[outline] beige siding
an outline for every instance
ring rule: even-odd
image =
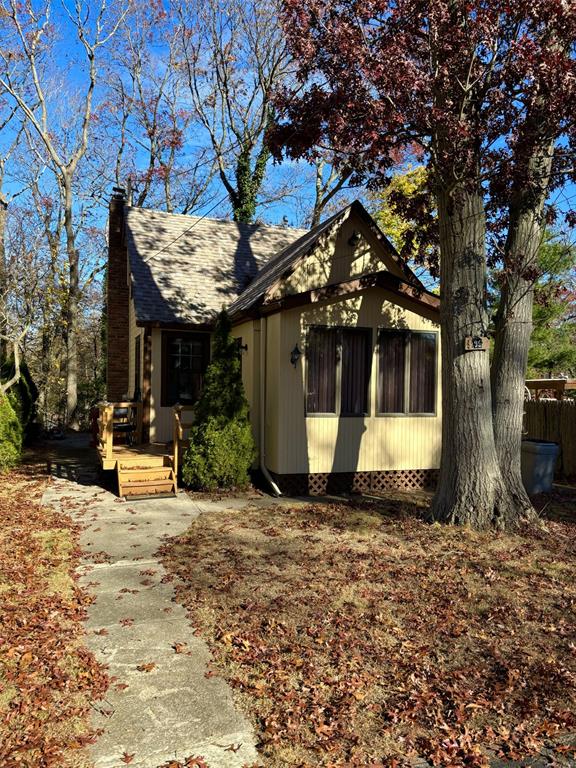
[[[271,295],[275,298],[288,294],[298,293],[345,281],[366,274],[387,270],[403,278],[403,273],[371,228],[353,211],[335,230],[330,231],[321,240],[310,255],[299,264],[289,276],[285,278]],[[349,240],[355,231],[361,234],[361,240],[354,246],[350,245]]]
[[[268,418],[269,445],[276,447],[269,454],[269,467],[281,474],[431,468],[439,467],[441,433],[440,352],[438,339],[437,393],[436,416],[375,416],[376,407],[378,366],[376,343],[378,327],[438,330],[434,323],[389,301],[389,294],[379,289],[370,289],[345,300],[304,307],[273,316],[268,323],[275,319],[275,331],[268,336],[269,371],[273,368],[275,385],[269,386],[269,412],[278,414],[278,419]],[[372,329],[373,355],[370,388],[370,415],[366,417],[305,416],[305,387],[306,365],[304,355],[295,369],[289,362],[290,354],[296,342],[301,350],[305,351],[307,328],[315,324],[322,325],[366,327]]]
[[[235,338],[241,338],[242,346],[248,347],[241,350],[242,376],[244,388],[250,409],[250,420],[255,441],[257,446],[259,445],[259,410],[260,406],[259,399],[260,384],[259,377],[260,337],[259,328],[254,321],[249,321],[233,327],[232,334]]]
[[[282,359],[281,328],[282,314],[275,314],[261,321],[261,329],[265,327],[266,343],[267,348],[266,359],[266,399],[265,430],[266,464],[269,469],[278,472],[282,472],[283,458],[283,450],[287,435],[283,430],[283,420],[284,410],[283,396],[285,385],[282,380],[286,370],[286,361]]]
[[[161,406],[162,362],[162,332],[158,329],[153,329],[151,343],[151,358],[152,362],[151,379],[150,431],[150,438],[151,442],[167,442],[172,440],[172,432],[173,428],[172,419],[172,408]]]
[[[142,370],[143,348],[143,335],[144,331],[136,325],[136,319],[133,299],[130,299],[129,306],[129,326],[128,331],[129,335],[128,370],[128,397],[133,398],[135,391],[135,359],[136,337],[141,334],[140,351],[140,378],[139,387],[142,392]]]

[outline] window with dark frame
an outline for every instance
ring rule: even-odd
[[[434,414],[436,410],[437,366],[437,334],[428,332],[380,329],[378,341],[378,357],[379,361],[378,380],[378,414]]]
[[[209,362],[210,348],[210,337],[209,333],[177,332],[162,332],[162,406],[169,407],[178,403],[182,405],[192,405],[197,401],[202,391],[204,375]]]
[[[345,416],[363,416],[369,413],[369,387],[372,351],[371,329],[311,327],[309,331],[307,345],[307,379],[306,410],[307,414],[331,414]]]

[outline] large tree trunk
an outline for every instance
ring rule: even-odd
[[[538,263],[538,255],[544,231],[543,213],[553,153],[553,145],[548,145],[535,153],[529,164],[527,177],[513,195],[509,211],[509,227],[504,260],[505,265],[504,280],[495,325],[495,345],[491,375],[493,406],[493,425],[498,456],[506,486],[516,505],[528,518],[535,514],[521,479],[521,444],[523,423],[525,379],[532,327],[533,292]]]
[[[78,372],[78,317],[80,293],[79,286],[79,274],[78,255],[75,244],[75,235],[72,216],[72,195],[71,180],[66,180],[64,184],[64,225],[66,236],[66,245],[68,261],[69,277],[68,294],[65,313],[66,335],[66,425],[74,429],[78,429],[77,406]]]
[[[485,215],[481,189],[461,183],[449,192],[441,189],[438,193],[438,212],[440,232],[441,262],[442,402],[442,453],[439,483],[430,512],[434,520],[457,524],[466,524],[478,529],[512,527],[517,520],[518,511],[508,493],[498,463],[492,423],[492,410],[488,351],[465,351],[465,337],[470,336],[486,336],[488,323],[486,299]]]

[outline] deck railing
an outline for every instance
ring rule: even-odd
[[[111,459],[113,455],[114,435],[114,427],[115,421],[114,414],[117,409],[123,409],[127,410],[128,415],[122,419],[127,423],[133,424],[134,428],[131,433],[134,444],[141,444],[142,440],[142,402],[133,402],[125,401],[123,402],[103,402],[98,405],[98,409],[99,413],[97,422],[98,426],[97,447],[104,459]]]
[[[175,476],[178,479],[178,475],[181,453],[187,442],[185,438],[185,431],[191,428],[195,422],[195,414],[193,406],[184,406],[176,404],[173,409],[173,448],[174,452],[173,465]]]

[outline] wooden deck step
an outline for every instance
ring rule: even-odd
[[[169,466],[152,466],[154,467],[120,468],[120,472],[122,476],[122,480],[126,482],[157,480],[164,480],[171,479],[172,475],[172,468]]]
[[[122,495],[126,496],[135,495],[148,495],[153,496],[160,493],[165,494],[172,493],[174,489],[173,481],[169,480],[162,480],[160,481],[144,481],[123,483],[122,488]]]
[[[119,496],[144,498],[148,497],[176,495],[177,489],[175,474],[171,465],[159,465],[152,461],[150,466],[145,466],[141,457],[139,465],[126,467],[123,460],[122,465],[118,461],[117,470]],[[146,465],[151,460],[147,456]]]
[[[167,456],[133,456],[135,457],[122,456],[117,459],[118,466],[123,470],[136,469],[146,469],[154,467],[171,467],[171,459]]]

